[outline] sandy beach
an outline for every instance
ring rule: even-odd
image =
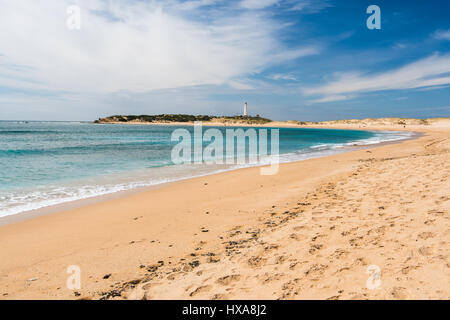
[[[273,176],[261,176],[258,168],[248,168],[178,182],[66,210],[0,226],[0,299],[450,299],[450,221],[450,120],[439,120],[428,125],[369,122],[359,123],[325,123],[314,127],[383,130],[405,130],[422,133],[419,138],[398,143],[380,145],[326,157],[281,165],[279,173]],[[81,274],[81,289],[71,290],[66,287],[68,266],[80,266]]]

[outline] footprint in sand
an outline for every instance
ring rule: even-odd
[[[418,236],[418,238],[419,238],[423,240],[427,240],[429,238],[433,238],[435,235],[433,233],[429,232],[422,232],[424,233],[420,233]]]
[[[233,275],[230,275],[222,277],[216,280],[217,283],[224,286],[228,286],[229,285],[233,282],[239,281],[241,279],[241,275],[237,274]]]
[[[403,300],[407,298],[406,289],[402,287],[394,287],[391,291],[392,298],[399,299]]]
[[[261,266],[265,263],[266,259],[264,259],[260,257],[254,256],[255,257],[251,257],[248,261],[248,265],[254,268],[257,268]]]
[[[433,254],[433,248],[431,247],[423,247],[419,248],[418,252],[423,256],[429,256]]]
[[[208,285],[206,286],[201,286],[197,288],[188,295],[192,297],[198,294],[208,292],[210,290],[210,286]]]
[[[212,300],[227,300],[229,299],[227,295],[225,294],[216,294],[212,296],[211,299]]]

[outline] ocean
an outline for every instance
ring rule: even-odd
[[[103,125],[84,122],[46,122],[0,121],[0,217],[71,201],[147,186],[155,185],[244,167],[257,165],[262,163],[230,164],[174,164],[171,159],[171,151],[178,142],[170,140],[173,130],[180,128],[193,132],[193,126],[131,125]],[[279,144],[280,162],[291,162],[344,152],[354,145],[364,145],[410,138],[412,133],[405,132],[319,129],[296,128],[279,128]],[[225,135],[225,130],[230,128],[204,126],[203,131],[212,128],[217,129]]]

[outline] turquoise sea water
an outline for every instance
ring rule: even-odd
[[[174,129],[183,128],[193,133],[193,126],[180,127],[152,125],[98,125],[90,123],[72,122],[26,122],[0,121],[0,217],[60,203],[139,187],[146,186],[248,166],[256,164],[250,163],[243,165],[198,165],[190,164],[174,165],[171,160],[171,151],[176,142],[171,141],[171,135]],[[280,128],[279,135],[280,161],[285,162],[294,161],[327,155],[344,151],[350,146],[356,144],[361,145],[408,138],[411,134],[402,132],[378,132],[350,130],[304,129]],[[227,128],[215,127],[225,134]],[[204,131],[212,127],[203,127]]]

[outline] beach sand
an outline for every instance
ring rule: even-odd
[[[403,130],[422,132],[421,138],[326,157],[281,165],[279,173],[273,176],[261,176],[258,168],[250,168],[182,181],[66,211],[41,216],[0,227],[0,299],[334,299],[450,299],[450,222],[450,122],[440,121],[428,126],[369,123],[363,124],[364,129]],[[81,289],[69,290],[65,284],[69,276],[66,269],[72,265],[79,266],[81,271]],[[361,124],[339,124],[326,124],[319,127],[361,128]],[[372,274],[378,270],[380,275],[379,279]]]

